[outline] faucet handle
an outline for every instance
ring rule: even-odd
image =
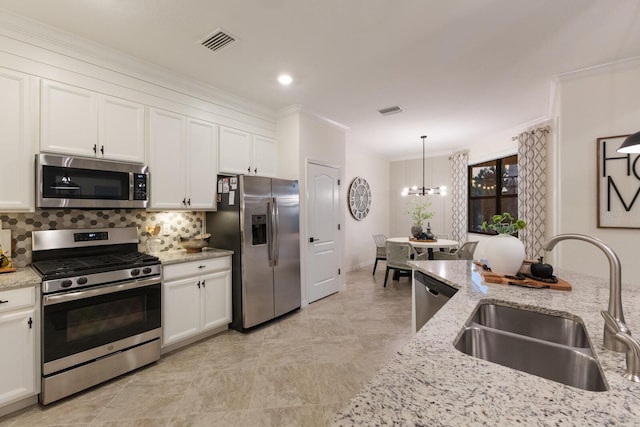
[[[617,340],[626,346],[626,366],[627,372],[623,376],[628,380],[635,382],[640,382],[640,343],[629,334],[623,331],[620,325],[615,320],[611,314],[606,311],[602,311],[601,314],[605,321],[605,327],[613,332],[616,340]]]

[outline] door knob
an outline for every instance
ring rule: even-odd
[[[319,239],[312,237],[310,237],[309,240],[310,243],[312,243],[317,240],[319,240]]]

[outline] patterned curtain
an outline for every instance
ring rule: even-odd
[[[549,126],[545,126],[523,132],[513,139],[518,141],[518,218],[524,220],[527,225],[525,229],[518,232],[519,237],[524,245],[527,258],[536,258],[543,254],[544,232],[546,200],[546,142]]]
[[[451,175],[452,189],[451,193],[452,207],[452,239],[456,240],[462,243],[467,241],[468,195],[467,175],[468,169],[468,151],[460,151],[452,154],[450,158],[451,164]]]

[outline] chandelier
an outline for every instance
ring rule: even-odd
[[[422,136],[421,135],[423,147],[422,162],[422,187],[414,186],[410,188],[404,188],[401,193],[402,196],[414,195],[416,196],[437,195],[446,196],[446,186],[432,187],[425,187],[424,176],[425,178],[425,141],[427,137],[426,135]]]

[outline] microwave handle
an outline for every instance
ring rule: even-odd
[[[135,190],[134,185],[135,185],[134,180],[134,173],[129,172],[131,173],[127,174],[129,175],[129,200],[133,201],[134,199]]]

